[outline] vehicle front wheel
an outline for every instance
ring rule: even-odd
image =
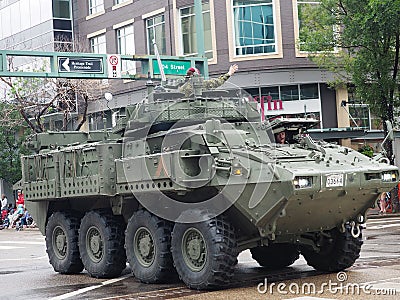
[[[358,237],[353,237],[351,233],[351,225],[346,224],[344,233],[340,232],[337,228],[331,230],[320,236],[319,245],[320,243],[320,251],[317,252],[308,248],[301,249],[301,253],[305,258],[308,264],[317,270],[321,271],[336,272],[344,270],[352,266],[359,257],[359,256],[363,242],[361,231]]]
[[[122,220],[114,216],[110,213],[99,211],[90,211],[83,217],[79,231],[79,247],[83,264],[85,268],[92,277],[101,278],[111,278],[119,276],[126,267],[126,256],[124,246],[124,228]]]
[[[64,274],[75,274],[80,273],[83,269],[83,265],[80,256],[78,244],[78,232],[80,221],[78,217],[69,213],[61,212],[55,212],[50,217],[46,226],[46,246],[50,264],[52,265],[55,271]]]
[[[180,278],[189,287],[195,289],[210,289],[220,287],[230,282],[234,271],[234,267],[238,253],[234,230],[227,220],[220,215],[198,223],[179,223],[175,224],[172,235],[172,254],[175,266]],[[198,217],[197,219],[204,219],[204,217]]]

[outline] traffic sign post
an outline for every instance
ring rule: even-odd
[[[126,55],[112,54],[112,55],[88,53],[50,52],[23,51],[15,50],[0,50],[0,76],[9,77],[62,78],[91,79],[147,79],[150,77],[154,79],[161,79],[159,67],[157,61],[157,57],[153,55]],[[197,67],[205,78],[208,78],[208,71],[207,58],[189,57],[161,56],[160,59],[162,63],[165,74],[174,77],[186,76],[186,70],[192,67]],[[27,71],[13,70],[8,68],[9,64],[7,62],[14,57],[25,57],[34,60],[43,59],[44,64],[48,65],[50,70],[40,71]],[[138,62],[134,74],[122,74],[121,70],[123,61]],[[135,72],[140,70],[140,74]]]

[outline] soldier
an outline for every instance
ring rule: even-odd
[[[281,132],[275,134],[275,139],[277,144],[285,144],[286,142],[286,132],[284,129],[283,131],[279,131]]]
[[[235,64],[230,66],[229,70],[227,73],[220,76],[218,78],[206,80],[203,81],[203,88],[206,89],[212,89],[216,88],[220,86],[228,80],[238,69],[238,66],[239,65]],[[200,76],[201,75],[198,69],[192,67],[187,70],[187,73],[186,77],[187,81],[181,86],[179,90],[183,93],[184,93],[186,97],[190,96],[193,92],[193,87],[189,79],[193,76],[196,75]]]

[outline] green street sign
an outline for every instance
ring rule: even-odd
[[[162,60],[162,63],[164,70],[165,75],[170,75],[185,76],[187,71],[191,66],[191,62],[189,61],[168,60]],[[160,70],[156,59],[153,62],[153,66],[154,74],[160,74]]]

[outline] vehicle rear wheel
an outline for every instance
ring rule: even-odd
[[[46,246],[50,264],[52,265],[55,271],[64,274],[75,274],[80,273],[83,269],[83,265],[80,256],[78,244],[78,231],[80,222],[79,218],[71,214],[63,212],[55,212],[50,217],[46,226]]]
[[[119,276],[126,266],[126,256],[124,246],[124,229],[123,222],[117,217],[105,212],[99,211],[90,211],[83,217],[79,231],[79,248],[83,264],[85,268],[92,277],[101,278],[111,278]]]
[[[353,237],[351,233],[351,225],[346,224],[344,233],[340,232],[337,228],[333,229],[328,232],[329,237],[325,236],[321,236],[320,243],[320,251],[317,252],[307,248],[301,250],[301,252],[305,258],[308,264],[316,269],[321,271],[336,272],[341,271],[352,266],[359,257],[359,256],[363,242],[361,233],[357,238]]]
[[[235,236],[234,229],[223,216],[218,216],[199,223],[185,224],[179,223],[175,224],[172,235],[172,254],[175,266],[180,278],[189,287],[195,289],[210,289],[223,286],[231,280],[234,271],[234,267],[238,253]]]
[[[134,276],[141,281],[147,283],[159,283],[168,282],[176,278],[170,249],[171,245],[171,238],[172,224],[144,210],[139,210],[133,214],[128,223],[125,235],[125,245],[128,261],[132,269]]]
[[[273,270],[283,268],[289,266],[295,262],[299,257],[299,250],[294,245],[288,244],[272,244],[268,246],[261,246],[253,248],[250,250],[253,258],[258,262],[260,266]]]

